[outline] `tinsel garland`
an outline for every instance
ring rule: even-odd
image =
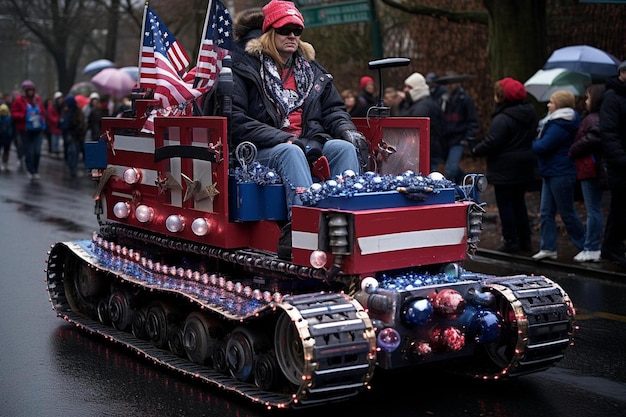
[[[423,176],[410,170],[406,171],[401,175],[394,175],[388,174],[382,175],[369,171],[359,176],[350,170],[346,170],[342,175],[320,183],[314,183],[299,196],[304,206],[313,206],[328,197],[351,197],[357,194],[396,191],[400,188],[409,189],[411,193],[416,194],[439,193],[442,189],[454,187],[454,183],[439,175]]]
[[[438,193],[443,189],[454,187],[454,183],[440,174],[425,176],[416,173],[410,170],[405,171],[402,175],[380,174],[370,171],[360,175],[351,170],[345,170],[343,174],[322,182],[313,183],[309,188],[300,193],[300,198],[304,206],[314,206],[324,199],[331,197],[351,197],[356,194],[360,194],[405,190],[414,200],[430,193]],[[238,183],[247,182],[252,182],[261,186],[282,183],[281,178],[275,170],[267,167],[255,161],[245,169],[237,167],[231,172]]]
[[[245,182],[253,182],[261,186],[275,184],[279,184],[282,182],[280,177],[277,172],[273,169],[263,165],[257,161],[255,161],[245,169],[241,167],[236,167],[232,172],[232,174],[238,183]]]

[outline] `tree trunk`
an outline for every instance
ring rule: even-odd
[[[108,12],[108,16],[107,29],[105,49],[104,58],[115,61],[116,55],[116,45],[118,37],[118,29],[120,17],[120,0],[112,0],[110,8]]]
[[[493,81],[506,77],[512,77],[523,82],[535,73],[537,69],[542,67],[545,61],[547,32],[546,23],[546,0],[483,0],[489,15],[488,25],[489,29],[489,36],[488,57]]]

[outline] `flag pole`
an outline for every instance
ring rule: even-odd
[[[140,45],[138,59],[138,75],[139,73],[138,87],[141,88],[141,75],[142,57],[143,43],[143,39],[145,31],[145,24],[147,15],[147,11],[149,2],[147,0],[145,3],[143,16],[141,28],[140,39]]]
[[[198,62],[200,59],[200,53],[202,50],[202,44],[207,31],[207,28],[211,11],[213,1],[209,0],[207,7],[207,11],[205,17],[200,43],[197,55],[196,66],[196,70],[197,72]],[[199,83],[199,78],[196,74],[194,77],[193,88],[197,88],[197,84]]]

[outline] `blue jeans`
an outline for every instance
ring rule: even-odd
[[[43,135],[42,131],[23,131],[19,133],[22,140],[23,153],[25,158],[25,163],[27,171],[31,174],[37,174],[41,155],[41,150],[43,139]]]
[[[293,144],[283,143],[270,148],[259,149],[257,157],[259,163],[274,169],[281,177],[284,185],[288,210],[288,217],[291,218],[291,206],[302,204],[296,192],[296,188],[308,188],[313,182],[312,176],[309,165],[301,148]],[[337,139],[327,141],[322,148],[322,153],[328,160],[332,176],[341,175],[345,170],[350,169],[357,173],[359,172],[359,164],[355,147],[349,142]]]
[[[447,156],[445,163],[445,177],[450,180],[458,184],[461,184],[465,174],[460,168],[460,162],[462,158],[464,149],[464,145],[454,145],[450,147]]]
[[[584,250],[591,251],[597,251],[601,250],[601,244],[603,229],[602,196],[603,192],[600,188],[598,178],[581,180],[581,189],[587,214],[586,221],[586,235],[584,245]]]
[[[574,207],[574,192],[576,180],[574,176],[559,176],[555,177],[543,177],[540,207],[540,250],[557,251],[557,235],[556,214],[559,213],[571,241],[579,250],[583,249],[585,241],[585,232],[584,227]]]
[[[50,136],[50,143],[49,150],[50,152],[55,154],[60,152],[59,146],[61,138],[61,134],[55,133],[51,133]]]
[[[70,176],[75,176],[77,172],[78,164],[79,160],[80,146],[81,146],[79,142],[68,135],[64,135],[64,143],[66,164],[70,172]]]

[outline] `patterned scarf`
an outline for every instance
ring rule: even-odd
[[[308,96],[313,86],[314,74],[312,69],[310,63],[299,54],[295,54],[293,59],[292,68],[295,79],[296,91],[284,88],[282,79],[277,67],[271,57],[261,53],[261,77],[265,82],[265,92],[272,102],[276,105],[277,109],[283,118],[282,125],[282,129],[289,126],[288,114],[301,107]]]

